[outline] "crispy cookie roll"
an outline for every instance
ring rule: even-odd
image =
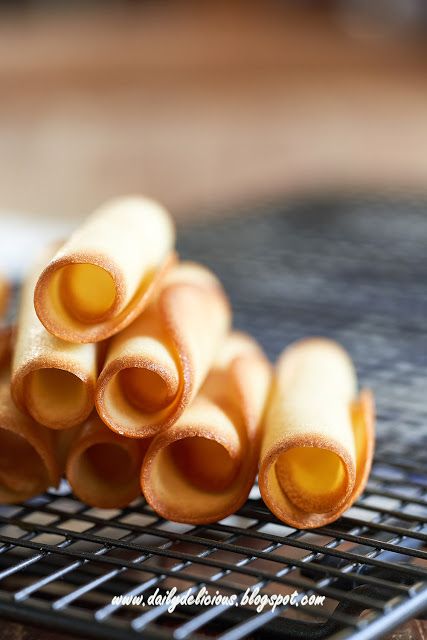
[[[126,506],[141,494],[139,479],[143,456],[149,444],[149,440],[137,440],[122,437],[108,429],[94,412],[84,425],[80,427],[68,451],[66,467],[66,476],[75,495],[84,502],[94,507],[105,508],[117,508]]]
[[[219,520],[235,512],[247,499],[255,478],[258,464],[261,420],[267,398],[271,377],[271,366],[254,340],[244,334],[232,333],[225,342],[216,361],[197,397],[175,424],[154,438],[145,457],[141,473],[141,485],[144,496],[156,512],[166,519],[180,522],[202,524]]]
[[[170,270],[156,299],[133,324],[111,340],[104,367],[98,379],[96,394],[96,407],[101,418],[112,430],[129,437],[145,437],[152,436],[175,422],[197,393],[229,328],[231,317],[230,307],[219,281],[209,270],[195,263],[183,262]]]
[[[0,335],[0,503],[14,503],[23,501],[44,491],[50,486],[56,486],[59,482],[61,470],[56,453],[55,433],[40,425],[17,409],[11,397],[10,390],[10,376],[9,371],[10,343],[11,335],[10,331],[1,330]]]
[[[35,287],[34,302],[38,317],[49,332],[66,341],[80,343],[98,342],[118,333],[139,315],[156,289],[158,282],[173,259],[173,250],[175,235],[173,222],[167,211],[154,201],[138,197],[128,197],[110,201],[93,213],[52,258],[41,274]]]
[[[34,310],[33,299],[34,288],[40,268],[40,264],[45,264],[53,252],[48,250],[40,258],[27,279],[22,289],[14,353],[12,364],[12,380],[11,385],[13,398],[19,408],[32,416],[34,420],[53,429],[67,429],[83,422],[90,414],[94,406],[94,395],[97,373],[97,347],[93,344],[74,344],[66,342],[50,334],[41,323]]]
[[[374,408],[372,394],[365,389],[357,398],[357,382],[355,370],[348,354],[335,342],[321,338],[312,338],[297,342],[284,351],[278,362],[270,400],[266,415],[260,460],[259,485],[263,499],[272,512],[282,521],[299,528],[310,528],[324,525],[335,520],[353,503],[363,490],[370,471],[374,442]]]
[[[9,284],[5,278],[0,274],[0,319],[5,315],[9,304],[10,294],[10,288]]]

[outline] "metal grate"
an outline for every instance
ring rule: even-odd
[[[357,197],[262,206],[255,211],[181,229],[181,253],[211,265],[223,280],[234,302],[237,326],[253,332],[273,359],[287,342],[307,334],[327,334],[341,341],[353,355],[363,384],[374,388],[378,403],[378,440],[376,460],[366,494],[336,523],[313,531],[295,530],[276,520],[263,505],[256,486],[241,512],[208,527],[179,525],[159,519],[141,499],[127,509],[103,511],[86,507],[69,494],[67,486],[18,506],[0,507],[0,615],[64,629],[72,633],[105,638],[223,638],[352,638],[362,640],[378,637],[406,619],[427,610],[427,354],[426,331],[427,303],[427,220],[424,203],[405,199],[365,199]],[[324,607],[283,607],[258,613],[249,606],[178,607],[170,614],[164,606],[114,606],[111,599],[116,594],[148,595],[159,589],[197,592],[202,585],[224,594],[243,593],[249,587],[259,586],[263,594],[314,593],[326,595]]]

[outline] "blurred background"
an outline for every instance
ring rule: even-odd
[[[108,1],[12,0],[0,3],[0,203],[2,221],[19,212],[42,218],[81,218],[109,196],[130,192],[144,192],[161,200],[179,217],[194,217],[206,211],[268,197],[323,191],[406,189],[421,191],[427,187],[427,9],[423,0],[316,0]]]

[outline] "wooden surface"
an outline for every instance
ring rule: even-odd
[[[7,622],[3,621],[0,627],[0,640],[81,640],[81,636],[74,636],[20,624],[12,622]],[[427,621],[412,621],[400,627],[392,634],[386,637],[385,640],[427,640]]]
[[[338,14],[302,9],[310,3],[248,2],[198,2],[148,3],[135,6],[135,10],[73,11],[6,15],[0,21],[0,209],[32,211],[36,214],[82,216],[108,196],[130,192],[146,192],[164,201],[173,211],[196,215],[201,208],[222,206],[278,194],[323,189],[369,188],[402,188],[427,190],[427,47],[425,38],[405,35],[394,38],[351,38]]]

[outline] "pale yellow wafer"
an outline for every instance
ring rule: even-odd
[[[95,413],[79,430],[69,448],[66,467],[66,476],[76,496],[89,505],[101,508],[113,508],[124,507],[141,494],[139,478],[143,456],[148,446],[149,441],[131,439],[122,437],[114,433],[103,424]]]
[[[44,491],[50,486],[55,486],[59,483],[61,469],[57,459],[54,432],[41,425],[37,424],[34,420],[17,409],[11,398],[9,364],[8,358],[4,356],[0,368],[0,503],[12,503],[24,501]],[[11,348],[4,342],[10,340],[10,335],[3,331],[0,337],[0,349],[5,355]]]
[[[22,289],[12,368],[12,395],[18,407],[32,416],[37,422],[54,429],[67,429],[83,422],[90,414],[94,406],[94,393],[97,374],[97,349],[95,344],[73,344],[60,339],[50,334],[41,323],[34,310],[33,299],[34,288],[40,268],[40,264],[46,262],[53,252],[48,249],[40,258],[27,279]]]
[[[174,423],[193,399],[204,380],[229,327],[231,318],[230,308],[220,283],[208,269],[194,263],[184,262],[174,267],[167,275],[158,296],[133,324],[111,340],[104,367],[98,380],[96,394],[96,404],[98,412],[102,419],[112,430],[130,437],[145,437],[154,435]]]
[[[233,333],[228,337],[218,355],[217,359],[197,397],[175,424],[154,438],[145,457],[141,473],[141,487],[146,498],[155,511],[163,517],[174,521],[203,524],[221,519],[233,513],[243,505],[248,496],[256,475],[259,451],[261,421],[271,380],[271,367],[255,341],[245,334]]]
[[[64,340],[72,342],[97,342],[117,333],[130,323],[143,309],[156,289],[158,283],[173,258],[173,248],[175,235],[173,222],[164,208],[154,201],[138,197],[127,197],[110,201],[93,213],[59,250],[40,275],[35,289],[34,302],[38,317],[49,332]]]
[[[297,527],[315,527],[333,521],[347,509],[361,492],[367,480],[373,455],[374,415],[372,394],[365,390],[357,400],[357,382],[355,370],[348,355],[338,344],[323,338],[301,340],[285,350],[278,362],[271,396],[266,416],[260,462],[259,483],[262,496],[267,505],[278,518]]]

